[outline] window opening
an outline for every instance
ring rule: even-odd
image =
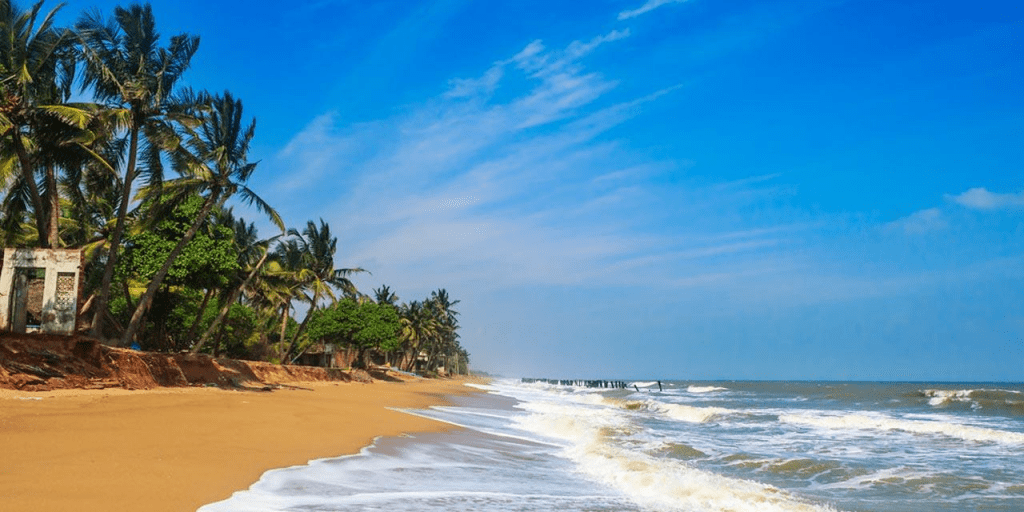
[[[42,323],[43,297],[45,281],[45,268],[17,268],[15,273],[14,294],[12,305],[13,331],[18,332],[25,332],[27,328],[39,328]]]

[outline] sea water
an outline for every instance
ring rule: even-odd
[[[465,427],[451,432],[380,439],[356,455],[315,461],[307,465],[270,471],[248,490],[235,493],[230,499],[203,507],[201,512],[386,510],[397,511],[873,511],[1024,511],[1024,386],[1016,384],[785,382],[634,382],[626,389],[599,389],[499,380],[480,386],[486,393],[456,398],[452,405],[408,412]]]

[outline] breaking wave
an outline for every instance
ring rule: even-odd
[[[920,392],[920,396],[928,399],[929,405],[939,408],[946,408],[954,405],[961,404],[975,409],[1000,411],[1007,410],[1013,414],[1020,415],[1024,414],[1024,393],[1015,390],[993,389],[964,389],[956,390],[934,389],[925,389]]]
[[[676,404],[659,404],[658,408],[663,414],[675,420],[693,423],[704,423],[734,413],[731,410],[717,407],[699,407]]]
[[[693,393],[705,393],[721,391],[728,391],[728,389],[723,387],[709,386],[689,386],[687,389],[688,392]]]
[[[910,420],[858,414],[838,415],[785,414],[779,416],[779,420],[786,423],[829,429],[899,431],[917,434],[940,435],[975,442],[990,442],[1013,445],[1024,445],[1024,434],[967,425],[938,421]]]
[[[822,512],[835,510],[830,507],[808,502],[770,485],[725,476],[695,468],[673,457],[656,457],[630,448],[619,441],[621,433],[630,431],[632,426],[626,409],[579,407],[566,404],[528,404],[525,408],[532,413],[515,419],[516,424],[523,429],[565,441],[564,455],[576,462],[577,467],[592,478],[620,490],[640,505],[656,510],[674,511],[789,512]],[[692,407],[670,404],[652,404],[648,402],[647,407],[681,417],[685,421],[706,421],[716,415],[730,413],[725,409]]]

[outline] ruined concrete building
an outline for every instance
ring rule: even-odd
[[[74,331],[80,302],[82,253],[79,249],[28,249],[4,248],[3,261],[0,270],[0,331],[24,333],[35,332],[70,335]]]

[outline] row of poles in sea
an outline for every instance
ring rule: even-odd
[[[521,378],[522,383],[541,383],[554,385],[571,386],[593,388],[623,389],[627,388],[627,384],[622,381],[596,380],[565,380],[551,379]]]

